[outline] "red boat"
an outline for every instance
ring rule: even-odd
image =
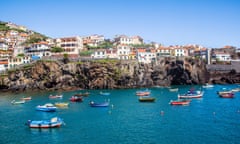
[[[234,93],[230,92],[232,93],[225,93],[219,94],[219,97],[224,98],[234,98]]]
[[[170,103],[172,105],[189,105],[190,101],[190,100],[183,99],[179,100],[181,99],[177,100],[173,100],[175,101],[171,100]]]
[[[78,96],[72,96],[70,99],[70,101],[75,102],[82,102],[83,100],[83,98]]]

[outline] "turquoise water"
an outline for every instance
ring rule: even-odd
[[[55,143],[59,144],[72,143],[99,143],[110,144],[114,143],[139,144],[193,144],[208,144],[212,143],[225,144],[234,144],[240,142],[240,92],[236,93],[234,99],[224,99],[217,96],[216,92],[222,88],[234,88],[238,85],[215,85],[215,88],[204,89],[204,96],[200,99],[192,99],[190,105],[186,106],[170,106],[168,101],[177,99],[177,94],[186,92],[191,86],[179,86],[179,92],[169,92],[167,88],[149,88],[152,92],[152,96],[156,97],[156,103],[142,103],[138,102],[138,97],[134,95],[138,89],[114,90],[109,90],[111,96],[103,96],[99,95],[100,90],[92,90],[90,96],[85,98],[83,102],[79,103],[71,102],[68,100],[72,95],[81,91],[62,92],[64,98],[55,100],[47,98],[51,94],[59,94],[56,92],[48,92],[28,93],[14,94],[2,93],[0,99],[0,144],[10,143],[14,144],[39,143]],[[54,116],[58,116],[64,119],[66,124],[59,128],[51,129],[31,129],[24,125],[27,120],[31,119],[33,120],[48,119]],[[53,103],[58,101],[68,101],[70,102],[69,108],[63,109],[59,109],[55,112],[51,113],[36,111],[35,107],[49,102]],[[89,101],[102,101],[110,99],[111,106],[107,108],[93,108],[88,105]],[[12,105],[10,102],[14,99],[18,99],[24,96],[32,96],[32,100],[21,105]],[[201,86],[195,86],[196,89]]]

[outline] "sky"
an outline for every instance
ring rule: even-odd
[[[104,35],[107,38],[112,39],[117,35],[123,34],[129,36],[133,36],[138,35],[142,37],[146,43],[155,42],[162,44],[166,46],[173,45],[179,45],[196,44],[212,48],[224,47],[226,45],[230,45],[240,47],[240,0],[0,0],[0,20],[3,21],[15,23],[19,25],[23,25],[30,29],[41,33],[47,36],[54,38],[72,36],[88,36],[94,34]]]

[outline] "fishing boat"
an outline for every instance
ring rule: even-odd
[[[50,120],[28,120],[26,124],[31,128],[55,128],[60,127],[63,123],[64,125],[64,123],[62,119],[58,117],[53,117],[55,118],[51,118]]]
[[[83,100],[82,96],[72,96],[70,99],[70,101],[75,102],[82,102]]]
[[[68,107],[69,103],[67,102],[56,102],[54,105],[57,107]]]
[[[220,89],[222,90],[217,91],[218,96],[219,95],[223,94],[232,93],[232,90],[225,88]]]
[[[25,102],[25,100],[22,100],[18,101],[12,100],[11,103],[15,105],[18,104],[24,104]]]
[[[50,99],[61,98],[64,96],[62,95],[50,95],[49,97]]]
[[[228,93],[225,93],[219,94],[219,97],[224,98],[234,98],[234,93],[232,92]]]
[[[107,96],[111,94],[108,92],[102,92],[101,90],[100,95],[102,95]]]
[[[139,96],[139,100],[138,98],[139,102],[154,102],[155,100],[155,98],[154,97],[146,96],[141,96],[140,98]]]
[[[22,100],[31,100],[32,99],[30,95],[29,97],[24,97],[20,99]]]
[[[49,103],[44,104],[46,105],[38,105],[36,108],[36,110],[40,111],[51,112],[55,112],[57,110],[57,106],[56,108],[53,104]]]
[[[171,100],[170,103],[172,105],[189,105],[190,101],[191,100],[183,99],[180,99],[176,100]]]
[[[108,107],[109,106],[109,102],[95,103],[97,102],[92,101],[88,104],[92,107]]]
[[[214,85],[206,83],[206,84],[201,87],[205,88],[213,88],[214,86]]]
[[[178,98],[201,98],[202,97],[204,92],[202,91],[198,91],[200,90],[196,91],[194,89],[190,89],[187,93],[183,94],[178,94]]]
[[[148,89],[144,90],[136,91],[136,95],[139,96],[149,96],[151,92],[152,91],[150,91]]]
[[[74,96],[85,96],[85,97],[89,96],[90,93],[88,92],[84,92],[86,93],[82,93],[74,94]]]

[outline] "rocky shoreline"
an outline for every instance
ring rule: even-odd
[[[81,89],[116,89],[133,88],[146,87],[159,86],[182,85],[190,85],[210,83],[216,84],[235,83],[240,82],[239,73],[234,72],[224,73],[217,71],[211,72],[206,69],[206,64],[200,60],[186,59],[178,60],[174,58],[166,58],[157,61],[156,63],[148,64],[144,64],[133,61],[123,61],[113,60],[82,62],[70,62],[66,64],[60,61],[39,61],[31,65],[23,67],[22,68],[9,71],[7,75],[1,77],[0,86],[0,91],[10,91],[14,92],[19,91],[52,90],[63,90],[65,91]]]

